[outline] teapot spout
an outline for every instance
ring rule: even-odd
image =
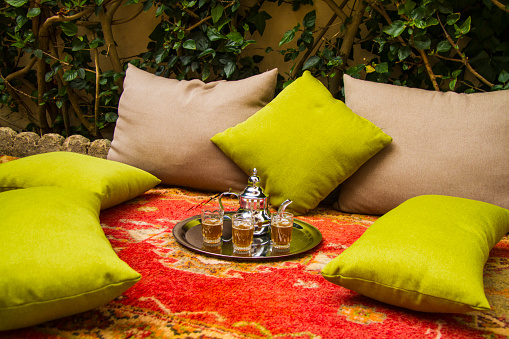
[[[277,216],[278,215],[283,214],[287,206],[291,204],[292,202],[292,200],[288,199],[286,199],[280,206],[277,212]]]

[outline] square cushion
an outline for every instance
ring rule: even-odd
[[[456,197],[428,195],[410,199],[381,217],[353,244],[323,268],[322,275],[331,282],[380,301],[418,311],[433,312],[450,312],[455,313],[491,309],[485,296],[483,281],[483,268],[488,258],[490,249],[509,231],[509,210],[487,203]]]
[[[102,198],[101,208],[104,209],[116,205],[139,195],[160,183],[159,179],[149,173],[134,167],[108,160],[71,152],[50,152],[26,157],[0,165],[0,192],[13,189],[43,186],[54,186],[83,188],[101,194]]]
[[[245,120],[267,104],[274,96],[277,74],[276,69],[238,81],[218,81],[206,83],[199,80],[181,81],[157,76],[139,69],[129,63],[119,106],[119,114],[108,159],[125,163],[146,170],[161,179],[163,183],[173,185],[213,191],[225,191],[231,188],[239,190],[247,185],[247,175],[218,149],[210,140],[214,134]]]
[[[0,331],[30,326],[47,321],[85,311],[99,306],[117,297],[140,279],[140,275],[118,258],[100,227],[99,212],[101,202],[99,194],[85,190],[74,188],[50,187],[36,187],[8,191],[0,193],[0,262]]]
[[[344,75],[344,86],[346,103],[353,111],[371,121],[393,137],[394,141],[360,168],[356,173],[341,185],[338,202],[340,210],[353,213],[372,214],[383,214],[410,198],[419,195],[434,194],[455,196],[478,200],[509,208],[509,113],[509,91],[466,94],[450,92],[439,92],[364,81]]]
[[[306,71],[303,75],[288,86],[269,104],[244,122],[215,135],[211,140],[229,157],[247,173],[252,172],[255,167],[271,204],[276,207],[286,199],[290,199],[294,202],[287,208],[297,214],[303,214],[313,208],[366,161],[384,147],[391,142],[391,138],[380,129],[367,120],[355,114],[342,102],[334,98],[323,84]]]

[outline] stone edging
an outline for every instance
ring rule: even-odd
[[[36,154],[58,151],[68,151],[106,159],[109,150],[111,145],[111,141],[107,139],[99,139],[92,142],[88,139],[80,135],[73,135],[67,138],[57,134],[46,134],[41,137],[37,134],[32,132],[23,132],[19,133],[8,127],[0,127],[0,155],[5,155],[17,157],[24,157]]]

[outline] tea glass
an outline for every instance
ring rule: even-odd
[[[254,218],[252,214],[248,213],[237,213],[232,216],[232,239],[233,247],[234,251],[243,252],[250,251],[253,241],[254,227]]]
[[[202,230],[203,242],[207,244],[217,244],[221,242],[221,238],[223,230],[223,220],[224,212],[222,209],[214,208],[203,208],[201,212],[201,218]]]
[[[291,239],[292,237],[293,223],[294,215],[288,212],[284,212],[279,214],[276,213],[271,216],[271,235],[272,247],[279,250],[285,250],[290,248]]]

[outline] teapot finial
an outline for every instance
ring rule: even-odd
[[[248,183],[249,185],[254,187],[258,187],[259,181],[260,183],[260,179],[257,175],[257,169],[255,168],[254,167],[252,176],[249,177]]]

